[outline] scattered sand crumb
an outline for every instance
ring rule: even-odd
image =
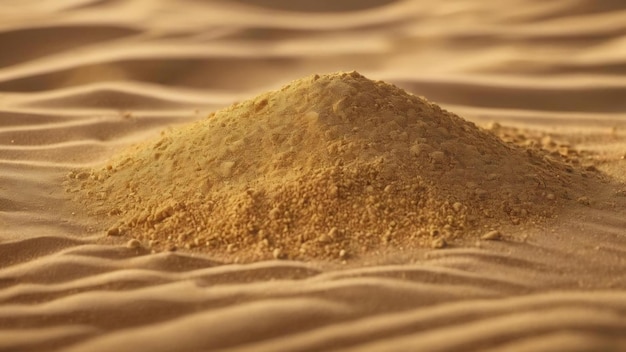
[[[410,248],[441,248],[450,244],[461,244],[478,239],[485,229],[530,222],[535,223],[552,216],[558,204],[579,198],[578,192],[589,179],[582,168],[555,157],[554,152],[571,157],[574,152],[565,145],[556,144],[547,152],[528,141],[528,146],[507,142],[436,105],[387,83],[373,81],[354,72],[311,76],[292,82],[280,89],[231,106],[190,125],[165,131],[157,139],[138,145],[111,160],[102,168],[70,172],[71,190],[95,215],[112,217],[118,221],[107,233],[113,236],[124,235],[149,244],[154,251],[182,248],[206,252],[230,260],[250,261],[266,259],[345,259],[385,247]],[[541,144],[552,145],[548,139]]]
[[[494,231],[490,231],[481,236],[481,239],[486,240],[491,240],[495,241],[503,239],[502,238],[502,234],[501,232],[497,230],[492,230]]]
[[[588,197],[584,196],[577,198],[577,202],[584,205],[589,206],[591,203],[590,199]]]
[[[131,249],[141,248],[142,247],[141,242],[140,242],[136,239],[131,239],[126,243],[126,247],[130,248]]]

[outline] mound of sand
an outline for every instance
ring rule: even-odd
[[[525,148],[508,143],[434,104],[387,83],[373,81],[353,72],[307,77],[293,82],[280,89],[231,106],[189,126],[165,130],[158,139],[139,145],[116,157],[101,169],[75,171],[70,174],[69,189],[96,214],[108,214],[118,222],[108,230],[109,235],[129,236],[156,250],[179,248],[196,249],[234,260],[247,261],[271,258],[345,258],[389,246],[402,248],[438,246],[472,240],[504,225],[531,223],[551,216],[558,203],[578,198],[577,189],[585,175],[576,168],[534,148]]]

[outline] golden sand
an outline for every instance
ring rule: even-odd
[[[442,247],[479,238],[500,239],[500,226],[535,222],[553,215],[558,204],[579,198],[586,176],[582,168],[532,146],[522,147],[513,142],[507,142],[434,104],[390,84],[370,80],[355,72],[309,76],[247,101],[235,104],[190,125],[164,131],[159,138],[136,146],[113,159],[102,168],[72,172],[69,191],[78,190],[78,199],[97,215],[107,214],[118,220],[107,234],[128,236],[155,250],[182,248],[193,249],[240,261],[249,261],[273,258],[311,259],[344,259],[382,248]]]

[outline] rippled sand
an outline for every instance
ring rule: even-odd
[[[334,1],[242,0],[233,1],[99,0],[61,0],[57,1],[0,3],[0,248],[0,351],[70,350],[74,351],[273,350],[279,351],[362,350],[465,351],[474,350],[545,351],[626,350],[626,85],[626,5],[623,1],[561,0]],[[482,241],[471,247],[408,253],[400,250],[341,263],[271,261],[242,265],[220,263],[208,256],[183,251],[154,254],[125,246],[125,239],[107,238],[98,222],[69,200],[61,184],[71,168],[98,165],[124,147],[155,135],[168,126],[195,121],[216,109],[251,97],[308,74],[356,70],[371,78],[392,82],[482,126],[492,122],[518,128],[520,134],[542,133],[590,156],[585,160],[605,174],[606,187],[589,193],[590,204],[563,210],[555,220],[537,227],[522,223],[505,241]]]

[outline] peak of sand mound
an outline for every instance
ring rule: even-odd
[[[438,247],[475,238],[504,224],[521,224],[550,216],[557,203],[577,197],[569,187],[582,177],[570,166],[536,151],[505,143],[495,136],[425,100],[387,83],[373,81],[354,72],[311,76],[292,82],[280,89],[231,106],[190,125],[164,131],[158,139],[137,146],[113,159],[104,168],[72,173],[71,178],[80,184],[80,198],[95,212],[116,217],[120,221],[109,230],[109,234],[130,236],[157,250],[176,248],[198,249],[228,259],[246,261],[273,258],[346,258],[389,246],[404,248],[432,246]]]

